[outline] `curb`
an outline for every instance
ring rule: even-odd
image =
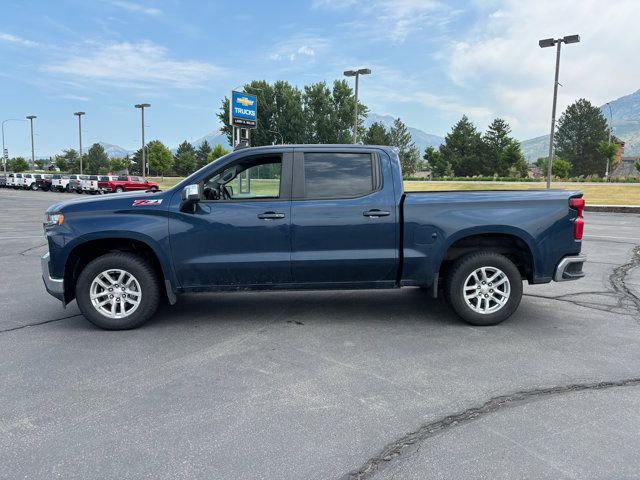
[[[640,206],[616,205],[591,205],[587,204],[585,207],[585,211],[590,212],[598,212],[621,213],[640,214]]]

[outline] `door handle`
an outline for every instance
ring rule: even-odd
[[[379,217],[389,216],[391,212],[377,209],[374,209],[363,212],[364,216],[376,218]]]
[[[261,214],[256,215],[260,219],[267,219],[265,220],[274,219],[280,219],[285,218],[285,214],[284,213],[280,213],[272,212],[268,211],[270,212],[265,212]]]

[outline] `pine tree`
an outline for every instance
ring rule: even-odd
[[[208,158],[211,151],[211,147],[206,138],[200,145],[197,150],[196,154],[197,158],[197,165],[196,165],[198,169],[203,167],[209,162]]]
[[[391,137],[385,126],[379,122],[373,122],[367,130],[365,136],[364,134],[363,142],[368,145],[390,145],[391,141]]]
[[[453,170],[450,163],[444,160],[440,152],[433,147],[429,146],[425,150],[423,157],[432,173],[433,177],[440,177],[453,176]]]
[[[445,141],[440,147],[440,153],[443,160],[451,165],[456,176],[469,176],[480,175],[484,173],[483,159],[485,146],[480,135],[475,126],[471,123],[465,114],[446,136]]]
[[[179,145],[174,157],[174,169],[177,174],[181,176],[185,176],[189,175],[195,171],[197,160],[196,153],[191,143],[185,140]]]
[[[160,173],[164,178],[164,175],[171,167],[173,163],[173,157],[170,150],[158,140],[154,140],[147,144],[147,153],[150,170],[157,174]]]
[[[109,163],[109,159],[103,147],[98,143],[94,143],[90,148],[85,160],[83,157],[83,167],[84,173],[92,174],[107,173]]]
[[[398,118],[396,118],[390,132],[390,145],[394,146],[398,148],[398,153],[404,177],[412,176],[417,170],[420,157],[420,153],[414,143],[406,125]]]
[[[587,99],[579,99],[567,108],[560,117],[554,143],[558,155],[573,165],[573,175],[590,175],[595,174],[602,175],[606,167],[606,158],[597,147],[602,142],[608,140],[609,132],[608,124],[600,109],[594,106]]]

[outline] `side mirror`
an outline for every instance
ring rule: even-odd
[[[182,199],[180,207],[180,211],[185,211],[189,210],[193,212],[195,209],[195,205],[199,202],[201,198],[199,185],[195,184],[191,184],[183,188],[181,198]]]

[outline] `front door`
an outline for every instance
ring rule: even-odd
[[[386,286],[395,282],[398,262],[397,213],[392,184],[383,187],[383,178],[391,178],[389,160],[387,155],[373,149],[368,152],[360,150],[355,154],[348,150],[309,149],[296,151],[294,165],[292,213],[292,273],[294,282],[308,284],[352,284],[356,286]]]
[[[290,194],[292,153],[244,157],[214,173],[203,182],[203,199],[195,205],[195,212],[180,212],[174,200],[171,208],[176,210],[170,221],[170,239],[176,272],[183,287],[219,287],[235,288],[250,287],[263,288],[291,282],[290,245]]]

